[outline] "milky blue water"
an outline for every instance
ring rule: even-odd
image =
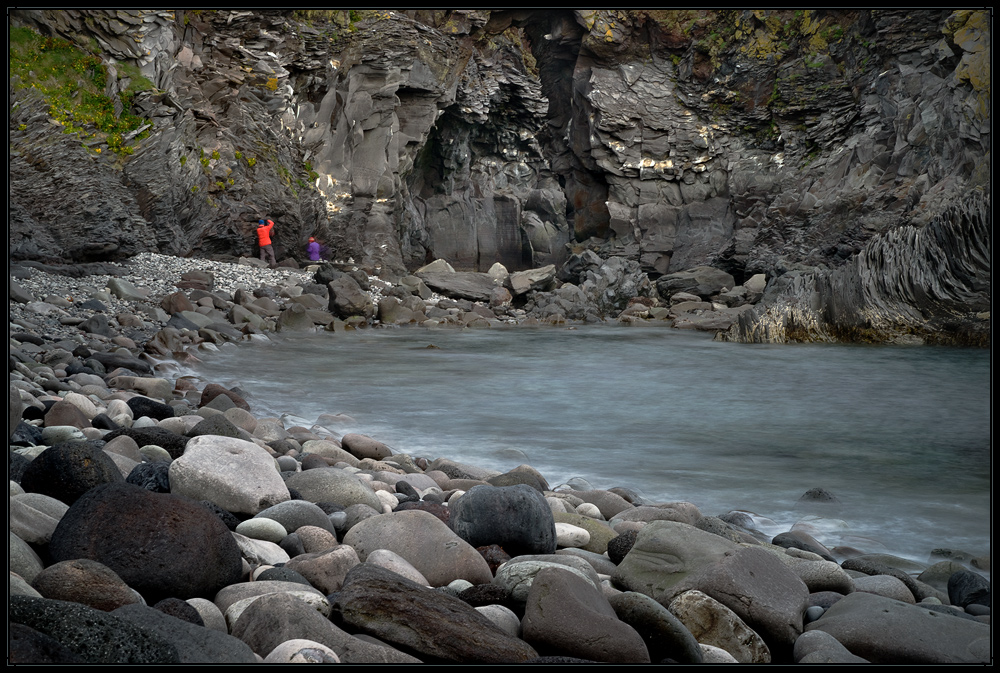
[[[986,350],[932,347],[817,345],[750,345],[714,342],[708,334],[659,327],[579,327],[460,330],[391,329],[284,336],[279,341],[234,347],[207,354],[193,372],[209,381],[244,388],[256,415],[288,415],[284,424],[311,426],[321,414],[348,414],[356,423],[329,427],[338,434],[361,431],[413,456],[442,457],[504,471],[526,462],[538,469],[553,487],[569,482],[584,488],[629,487],[653,502],[690,501],[708,516],[736,509],[752,513],[762,531],[773,534],[800,526],[829,546],[845,545],[872,552],[887,552],[926,562],[932,549],[944,547],[985,555],[990,549],[990,353]],[[796,503],[813,486],[831,490],[841,504],[817,510]]]

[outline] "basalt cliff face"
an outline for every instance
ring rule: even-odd
[[[11,10],[9,23],[70,40],[110,64],[107,93],[112,99],[126,87],[125,66],[135,66],[153,86],[131,98],[131,110],[151,124],[126,153],[109,152],[98,133],[85,141],[53,121],[52,101],[16,77],[10,82],[10,257],[47,262],[116,260],[143,251],[224,259],[253,254],[255,223],[260,216],[275,219],[277,256],[302,259],[309,235],[373,273],[395,278],[439,257],[459,270],[485,271],[497,261],[512,271],[562,263],[584,250],[635,261],[652,278],[702,265],[716,266],[741,281],[762,272],[769,280],[763,300],[724,335],[733,340],[836,339],[886,341],[908,337],[948,343],[988,343],[991,269],[990,104],[991,17],[987,11],[901,10],[801,11],[560,11],[310,11]]]

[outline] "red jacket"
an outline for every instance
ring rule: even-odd
[[[260,247],[261,246],[271,245],[270,233],[274,225],[273,221],[267,220],[267,225],[259,225],[257,229],[257,233]]]

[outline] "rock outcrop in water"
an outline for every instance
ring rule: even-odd
[[[989,333],[990,31],[987,11],[451,10],[447,11],[13,10],[9,23],[69,39],[113,65],[106,95],[120,106],[134,66],[153,86],[131,99],[131,110],[152,125],[126,138],[80,137],[54,122],[49,100],[20,75],[10,80],[10,257],[38,261],[112,261],[144,251],[225,259],[252,254],[254,222],[264,215],[276,220],[275,244],[279,257],[303,258],[307,237],[316,236],[337,256],[394,279],[440,257],[460,271],[485,271],[498,261],[512,271],[564,264],[587,249],[637,265],[650,279],[708,264],[730,273],[737,284],[763,273],[771,284],[763,302],[727,338],[752,341],[817,338],[886,340],[908,332],[936,342],[983,343]],[[973,237],[956,248],[948,228]]]
[[[741,314],[736,323],[719,338],[745,342],[822,341],[855,341],[916,343],[939,341],[986,346],[989,342],[991,238],[988,201],[978,196],[952,206],[927,226],[898,227],[877,236],[843,266],[831,271],[793,271],[779,277],[768,289],[765,302]]]

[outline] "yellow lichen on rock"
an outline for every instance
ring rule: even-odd
[[[953,13],[946,23],[945,34],[952,32],[953,41],[964,51],[961,62],[956,69],[956,77],[961,81],[968,81],[977,92],[988,92],[990,88],[991,69],[990,60],[990,30],[988,17],[986,11],[962,11]]]

